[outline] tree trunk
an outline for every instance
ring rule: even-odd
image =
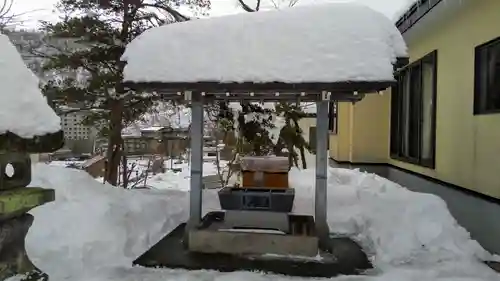
[[[111,106],[110,123],[110,132],[108,142],[107,161],[107,172],[105,180],[112,185],[116,186],[118,179],[118,168],[120,164],[121,160],[122,143],[123,143],[121,134],[122,128],[122,118],[124,107],[123,100],[119,99],[110,99]]]
[[[127,163],[127,157],[123,150],[122,151],[122,167],[123,165],[122,174],[122,187],[126,189],[128,185],[129,175]],[[122,139],[122,147],[124,147],[124,144]]]
[[[305,150],[303,145],[302,144],[299,148],[302,165],[303,169],[307,169],[307,162],[305,158]],[[299,122],[298,120],[294,118],[293,120],[295,127],[297,136],[300,137],[301,137],[302,133],[300,128],[299,126]]]
[[[307,162],[305,158],[305,150],[303,146],[301,146],[300,148],[299,146],[301,160],[303,169],[307,169]]]

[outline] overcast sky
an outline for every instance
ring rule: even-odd
[[[24,21],[24,25],[30,27],[36,26],[36,23],[40,20],[57,20],[57,16],[53,10],[54,5],[58,0],[14,0],[13,11],[17,14],[25,13],[22,18]],[[330,1],[345,2],[354,1],[363,3],[383,13],[387,16],[391,18],[403,8],[401,7],[406,7],[408,2],[412,2],[416,0],[299,0],[299,4],[308,4],[318,2],[326,2]],[[211,15],[217,16],[220,15],[236,13],[242,10],[236,4],[237,0],[212,0],[212,6]],[[254,4],[255,0],[245,0],[249,5]],[[269,0],[264,0],[269,8],[270,5]]]

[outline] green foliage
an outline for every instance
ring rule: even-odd
[[[273,110],[269,107],[264,107],[263,104],[255,102],[240,102],[241,109],[237,112],[226,103],[219,103],[217,107],[219,113],[217,121],[220,129],[226,132],[238,131],[238,137],[240,141],[238,149],[238,153],[245,155],[250,155],[261,156],[268,155],[289,156],[290,166],[299,166],[297,150],[304,154],[305,150],[311,152],[311,148],[307,140],[303,139],[302,130],[299,126],[299,120],[308,116],[303,111],[300,105],[293,103],[277,103]],[[283,118],[285,123],[280,132],[278,141],[274,144],[268,131],[275,128],[275,122],[276,118]],[[250,118],[246,120],[245,116],[257,114],[260,118]],[[302,159],[302,167],[305,167],[304,159]]]
[[[43,66],[46,71],[53,71],[59,75],[41,87],[43,91],[55,105],[71,105],[83,109],[93,109],[95,114],[89,115],[89,121],[105,120],[109,119],[109,99],[123,98],[126,104],[125,108],[131,108],[139,114],[147,107],[149,102],[138,97],[140,93],[124,96],[117,94],[117,86],[122,78],[123,64],[120,60],[126,44],[133,39],[133,33],[139,33],[149,28],[139,21],[130,21],[128,25],[118,25],[113,23],[120,18],[117,10],[104,9],[91,1],[79,0],[63,0],[57,5],[67,16],[63,21],[56,23],[44,23],[44,30],[50,38],[65,39],[69,41],[68,47],[55,54],[48,57]],[[124,116],[124,120],[135,117],[133,113]],[[122,8],[123,12],[130,9],[123,3]],[[136,13],[130,12],[131,19],[137,17]],[[84,10],[87,13],[80,16]]]
[[[207,0],[61,0],[56,7],[66,16],[58,23],[43,22],[43,29],[50,40],[66,40],[66,48],[57,48],[57,53],[48,55],[43,66],[44,70],[56,74],[52,79],[43,85],[42,90],[56,108],[66,105],[89,112],[84,122],[99,126],[101,135],[108,137],[108,162],[106,180],[112,184],[117,185],[117,171],[120,160],[123,142],[121,135],[122,128],[137,119],[151,107],[158,98],[155,94],[129,91],[124,93],[120,86],[122,80],[125,63],[120,60],[128,43],[149,28],[178,21],[190,20],[173,9],[181,4],[202,7]]]
[[[260,156],[272,154],[273,149],[271,140],[268,131],[268,129],[274,126],[271,115],[273,111],[263,107],[257,103],[241,102],[241,112],[235,112],[229,108],[228,103],[220,103],[220,110],[218,122],[220,127],[228,132],[232,131],[236,128],[238,130],[241,141],[241,145],[239,153],[246,155],[251,155]],[[245,120],[245,116],[252,113],[257,113],[261,119]]]
[[[152,27],[188,18],[175,11],[173,7],[183,4],[200,7],[209,7],[206,0],[167,1],[157,0],[152,1],[138,0],[61,0],[56,7],[66,16],[59,22],[55,23],[43,22],[43,29],[50,39],[67,40],[66,48],[58,48],[58,53],[46,57],[43,67],[45,71],[51,71],[58,74],[41,88],[55,106],[68,105],[87,110],[93,110],[87,121],[89,123],[109,120],[112,102],[113,99],[122,99],[124,103],[123,122],[127,123],[136,119],[150,107],[157,97],[153,95],[135,92],[124,94],[118,94],[118,86],[121,81],[124,64],[120,59],[128,43],[143,32]]]
[[[304,139],[302,130],[299,125],[299,120],[308,116],[307,115],[299,104],[295,103],[279,103],[276,107],[276,114],[279,116],[283,116],[285,120],[285,124],[280,133],[280,138],[277,144],[274,148],[276,152],[281,152],[285,147],[288,153],[290,164],[299,167],[298,161],[299,157],[296,150],[300,150],[302,154],[306,150],[310,152],[313,152],[310,145],[307,140]],[[305,169],[305,159],[302,159],[302,165]]]

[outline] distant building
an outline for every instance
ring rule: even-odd
[[[60,112],[61,122],[61,126],[64,133],[65,142],[67,147],[76,153],[89,153],[93,152],[93,148],[94,144],[97,134],[97,130],[91,126],[86,126],[83,122],[88,113],[84,111],[79,111],[71,112],[74,108],[65,108]]]
[[[185,152],[189,145],[188,137],[189,135],[189,128],[183,128],[179,127],[175,128],[169,127],[153,127],[149,128],[145,128],[141,130],[141,135],[144,137],[151,137],[159,141],[156,151],[162,155],[174,157],[179,157]]]
[[[128,134],[122,135],[124,142],[124,149],[127,155],[158,155],[178,157],[184,153],[189,145],[188,134],[189,136],[189,129],[185,128],[173,128],[158,126],[140,129],[140,134]],[[105,154],[107,150],[107,139],[97,139],[95,147],[95,153],[100,154]]]

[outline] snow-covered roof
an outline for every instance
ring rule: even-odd
[[[26,66],[17,50],[6,35],[0,34],[0,85],[1,89],[0,100],[0,134],[11,132],[23,138],[31,138],[57,132],[61,130],[60,123],[60,119],[48,104],[46,99],[41,92],[39,88],[39,80]]]
[[[393,66],[399,57],[407,57],[407,48],[399,31],[387,17],[363,5],[352,3],[331,3],[290,8],[281,10],[238,14],[171,24],[151,29],[140,35],[128,45],[122,59],[128,62],[124,71],[124,81],[139,83],[167,83],[171,85],[186,83],[213,82],[229,84],[234,83],[280,83],[293,84],[394,81]]]

